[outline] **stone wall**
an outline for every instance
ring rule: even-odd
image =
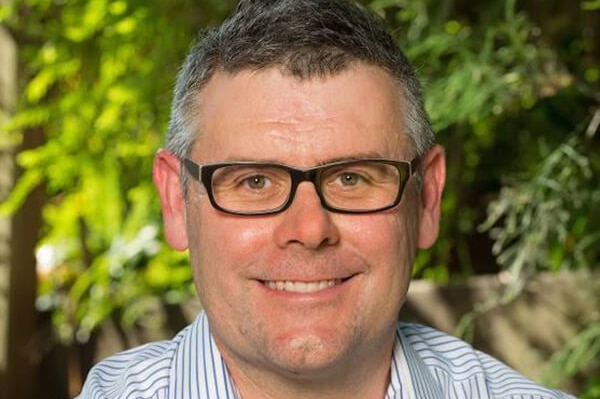
[[[463,284],[440,287],[425,281],[417,281],[413,283],[407,303],[403,310],[402,318],[428,324],[450,333],[456,333],[459,322],[468,314],[478,307],[490,305],[489,311],[474,319],[472,333],[472,342],[474,346],[500,359],[534,380],[543,380],[548,360],[590,322],[600,322],[600,273],[591,274],[587,271],[559,274],[540,274],[525,286],[523,293],[515,300],[502,300],[506,285],[502,282],[507,276],[486,276],[473,278]],[[563,388],[576,392],[579,388],[573,380]]]

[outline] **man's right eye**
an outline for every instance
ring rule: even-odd
[[[242,184],[251,189],[255,189],[255,190],[267,188],[270,183],[270,179],[268,178],[264,175],[252,175],[254,176],[247,177],[243,179]]]

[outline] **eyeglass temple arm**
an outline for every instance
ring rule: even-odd
[[[419,166],[420,162],[420,157],[417,157],[410,161],[410,175],[415,174]]]
[[[201,167],[199,165],[187,158],[183,158],[182,162],[187,170],[192,176],[194,178],[199,181],[200,171]]]

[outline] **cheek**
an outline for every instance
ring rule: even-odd
[[[358,295],[355,299],[357,324],[364,325],[380,334],[394,328],[401,308],[405,301],[410,279],[414,254],[415,228],[409,228],[405,219],[397,212],[369,216],[364,222],[347,226],[347,231],[352,240],[353,250],[361,253],[368,266],[368,270],[361,282],[362,286]]]
[[[348,242],[368,260],[373,259],[379,259],[375,264],[395,263],[415,252],[417,234],[416,217],[406,217],[406,213],[398,210],[392,212],[354,217],[343,224],[341,230],[346,242]],[[412,259],[412,255],[407,259]]]
[[[202,204],[197,211],[192,213],[188,227],[190,234],[190,257],[194,270],[197,288],[203,292],[210,291],[222,290],[227,286],[227,290],[231,290],[243,275],[247,265],[252,263],[266,246],[270,231],[266,223],[261,219],[252,220],[223,214],[215,210],[208,204]]]
[[[202,244],[204,251],[203,258],[210,258],[212,261],[219,260],[215,263],[220,267],[225,267],[229,270],[236,270],[253,259],[267,243],[268,238],[271,236],[271,229],[260,219],[251,220],[250,218],[241,219],[239,217],[224,215],[219,215],[216,217],[209,217],[201,228],[199,240],[196,244]]]
[[[246,218],[239,216],[225,214],[215,210],[206,200],[190,206],[188,209],[190,214],[189,221],[188,230],[191,231],[193,236],[191,240],[202,253],[202,258],[215,256],[226,258],[231,255],[248,253],[253,246],[255,247],[256,241],[262,239],[265,234],[265,230],[264,223],[260,223],[261,219]]]
[[[403,302],[409,285],[416,248],[417,229],[413,217],[405,217],[406,213],[398,210],[389,213],[370,215],[363,221],[346,225],[347,241],[351,243],[353,250],[361,254],[369,265],[368,287],[365,292],[370,293],[381,293],[381,297],[376,295],[377,301],[382,301],[390,307]]]

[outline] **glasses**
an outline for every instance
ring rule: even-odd
[[[241,215],[264,215],[282,212],[292,204],[299,183],[307,181],[313,183],[323,208],[332,212],[352,214],[360,214],[378,212],[393,208],[400,202],[406,184],[417,168],[418,157],[409,162],[383,159],[367,159],[339,161],[307,169],[299,169],[275,163],[238,162],[200,165],[185,157],[182,161],[189,174],[204,185],[207,191],[211,205],[216,209],[230,214]]]

